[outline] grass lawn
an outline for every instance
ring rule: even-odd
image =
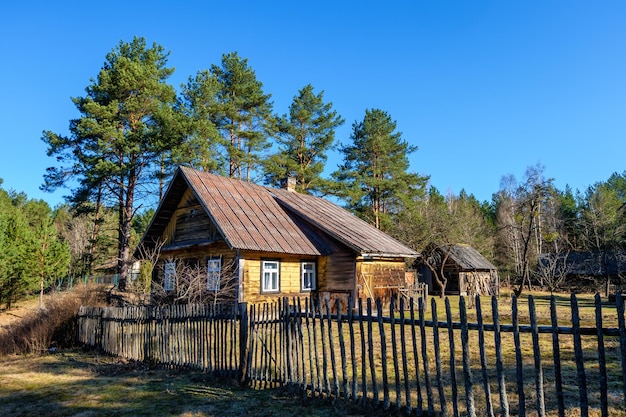
[[[210,380],[202,373],[176,370],[152,369],[143,364],[97,354],[92,352],[86,353],[76,350],[40,356],[24,355],[0,358],[0,415],[5,416],[225,416],[325,416],[364,415],[363,411],[341,403],[333,404],[329,401],[295,398],[275,390],[257,390],[240,388],[235,384]]]

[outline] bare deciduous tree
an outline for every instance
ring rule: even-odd
[[[132,279],[128,282],[126,290],[130,293],[134,293],[143,298],[151,295],[153,283],[152,280],[155,268],[158,263],[162,248],[166,242],[158,240],[151,245],[147,245],[141,244],[136,251],[138,259],[134,259],[140,263],[139,273],[135,275],[138,272],[133,270]]]
[[[516,187],[515,180],[512,176],[503,179],[499,196],[498,223],[501,240],[508,249],[514,260],[515,270],[517,277],[514,284],[513,290],[517,297],[522,293],[524,287],[531,289],[531,273],[541,250],[542,232],[542,217],[543,209],[552,181],[543,176],[544,167],[540,164],[527,168],[524,182]]]
[[[446,286],[447,288],[448,279],[444,272],[444,267],[450,255],[451,245],[442,245],[446,248],[445,252],[440,250],[437,245],[431,245],[424,257],[424,263],[430,270],[441,290],[441,298],[445,297]],[[439,266],[439,270],[437,270],[437,266]]]
[[[568,264],[569,250],[565,253],[558,253],[542,256],[539,260],[535,274],[535,275],[551,293],[559,289],[568,274],[572,269],[571,264]]]

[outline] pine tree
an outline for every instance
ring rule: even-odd
[[[176,94],[174,88],[165,82],[175,70],[166,66],[168,54],[161,46],[155,43],[149,48],[144,38],[135,38],[129,43],[122,42],[106,56],[106,60],[96,79],[86,88],[87,96],[72,99],[83,117],[71,121],[69,138],[47,131],[42,138],[48,144],[48,156],[54,156],[66,166],[49,168],[45,180],[45,187],[53,189],[73,179],[78,180],[79,186],[74,192],[74,198],[84,201],[96,201],[96,195],[117,208],[119,218],[118,231],[118,268],[120,289],[124,289],[129,266],[132,221],[137,205],[155,174],[162,170],[164,155],[176,148],[181,141],[182,133],[175,130],[182,118],[176,111]]]
[[[276,186],[284,179],[288,177],[296,177],[296,190],[309,193],[320,192],[325,186],[325,181],[321,176],[324,169],[328,151],[334,148],[335,129],[345,122],[332,107],[332,103],[323,103],[323,91],[315,96],[313,86],[309,84],[300,90],[290,106],[288,115],[283,115],[278,121],[278,136],[279,150],[265,162],[265,180],[267,184]]]
[[[15,302],[39,289],[40,297],[54,278],[64,278],[68,272],[69,258],[69,249],[65,243],[60,237],[54,225],[54,218],[48,204],[41,200],[28,200],[26,195],[22,193],[8,193],[0,188],[0,303],[4,303],[8,309]]]
[[[221,66],[213,65],[210,71],[219,83],[219,89],[216,96],[217,100],[216,110],[212,115],[212,121],[219,130],[224,140],[228,162],[228,175],[234,178],[250,180],[252,172],[256,170],[262,158],[262,152],[270,147],[268,138],[271,134],[272,126],[276,123],[273,121],[271,95],[263,93],[262,83],[257,80],[255,73],[248,65],[248,60],[240,58],[237,53],[223,54]]]
[[[363,122],[354,122],[351,137],[353,143],[340,147],[344,157],[343,163],[333,175],[340,185],[337,191],[348,203],[348,207],[359,216],[379,229],[386,230],[390,228],[394,216],[402,210],[413,210],[416,198],[424,195],[427,178],[409,172],[409,155],[418,149],[402,139],[401,133],[396,131],[396,122],[392,120],[388,113],[378,109],[366,110]]]
[[[24,207],[24,211],[29,223],[29,253],[28,271],[39,283],[39,308],[43,309],[43,293],[55,279],[64,278],[67,274],[70,261],[70,251],[67,243],[61,240],[58,232],[54,224],[54,216],[48,204],[41,200],[31,200]]]
[[[25,195],[11,195],[0,188],[0,303],[4,303],[7,309],[15,302],[33,289],[33,283],[32,276],[24,273],[27,269],[27,257],[29,248],[28,223],[21,207],[25,201]]]
[[[225,143],[212,119],[218,110],[217,94],[220,90],[220,83],[210,71],[200,71],[195,77],[190,77],[187,84],[182,89],[182,93],[185,112],[191,125],[189,131],[190,133],[174,158],[179,165],[185,165],[208,172],[224,174],[225,158],[220,152]]]

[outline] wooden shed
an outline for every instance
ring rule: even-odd
[[[498,293],[499,285],[497,268],[492,264],[474,248],[465,244],[445,244],[439,245],[431,244],[423,251],[424,255],[416,260],[415,265],[419,275],[419,281],[427,284],[430,292],[441,293],[441,289],[433,275],[433,269],[438,275],[442,271],[447,279],[446,294],[475,295],[493,295]]]
[[[542,254],[538,261],[538,269],[542,272],[540,279],[562,280],[560,286],[574,292],[596,291],[604,285],[607,293],[614,293],[626,288],[626,251],[607,251],[594,252],[582,251],[554,254]]]
[[[137,255],[158,252],[152,282],[173,294],[178,286],[190,284],[181,271],[184,267],[202,281],[203,293],[240,302],[264,302],[280,297],[304,296],[314,294],[333,300],[339,297],[347,301],[348,296],[367,298],[388,294],[391,289],[403,286],[407,262],[418,256],[416,252],[335,204],[325,199],[297,193],[292,189],[275,189],[182,167],[177,171],[142,240]]]

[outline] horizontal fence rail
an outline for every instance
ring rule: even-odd
[[[550,297],[548,312],[538,312],[535,299],[529,295],[527,306],[512,297],[503,308],[498,297],[492,297],[490,305],[482,306],[480,297],[473,300],[471,310],[465,298],[460,296],[458,308],[445,298],[444,312],[437,311],[438,305],[433,298],[428,309],[422,298],[417,305],[402,298],[384,307],[380,301],[359,301],[349,307],[322,299],[285,299],[269,304],[226,306],[188,306],[104,308],[82,307],[79,313],[79,341],[126,358],[173,366],[187,367],[233,378],[255,388],[282,387],[292,392],[358,403],[363,406],[398,410],[410,415],[437,414],[450,416],[569,415],[626,415],[626,333],[623,299],[620,295],[614,305],[603,304],[599,295],[594,298],[595,327],[581,325],[578,300],[574,295],[566,301]],[[568,314],[562,317],[564,303]],[[468,319],[470,312],[475,322]]]

